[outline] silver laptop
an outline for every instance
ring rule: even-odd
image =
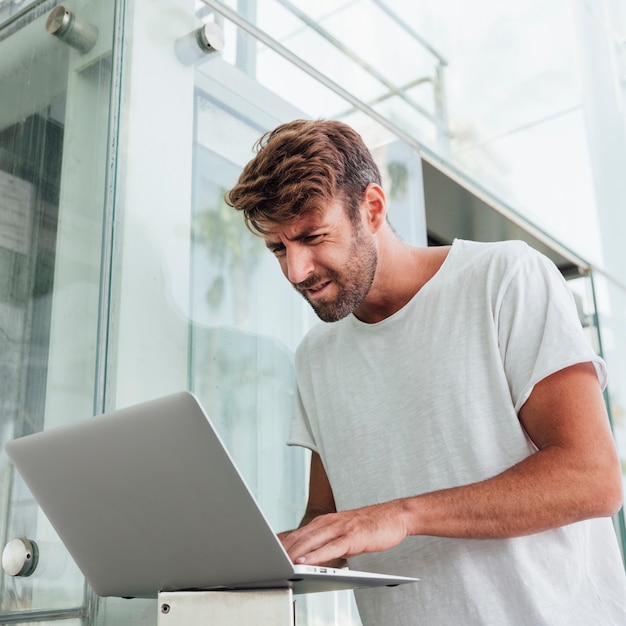
[[[410,583],[417,579],[364,572],[293,564],[266,520],[194,394],[183,392],[8,442],[4,447],[40,506],[95,592],[101,596],[156,597],[158,592],[197,589],[234,589],[293,588],[294,594]]]

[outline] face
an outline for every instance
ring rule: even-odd
[[[367,234],[362,224],[352,224],[340,202],[333,202],[323,212],[306,215],[296,222],[288,225],[278,225],[265,236],[266,245],[278,259],[285,276],[294,287],[311,305],[321,320],[328,322],[334,322],[354,312],[367,296],[373,281],[377,263],[377,251],[373,240]]]

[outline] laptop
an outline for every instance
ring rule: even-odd
[[[350,570],[293,564],[260,509],[195,395],[181,392],[103,415],[7,442],[4,447],[24,481],[94,591],[101,596],[153,598],[161,591],[291,588],[295,594],[414,583],[418,579]]]

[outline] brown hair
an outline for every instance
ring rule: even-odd
[[[262,136],[255,145],[256,155],[244,168],[237,183],[226,195],[227,204],[243,212],[245,223],[254,232],[264,234],[264,223],[290,223],[303,214],[321,209],[325,203],[334,198],[342,200],[351,220],[358,220],[360,202],[366,187],[371,183],[381,184],[380,172],[360,135],[350,127],[339,121],[315,120],[296,120],[280,126]]]

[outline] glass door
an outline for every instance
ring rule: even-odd
[[[0,442],[89,416],[96,412],[102,254],[111,75],[111,45],[115,4],[76,0],[60,7],[54,2],[21,3],[28,8],[12,13],[0,27],[0,258]],[[83,578],[2,450],[0,456],[0,548],[5,556],[0,574],[0,622],[23,619],[79,618],[84,614],[85,596]],[[23,548],[25,568],[19,568],[19,555]]]

